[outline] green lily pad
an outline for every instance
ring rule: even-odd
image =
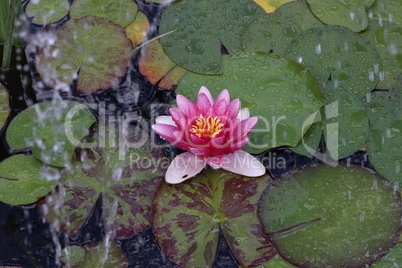
[[[327,104],[325,108],[325,113],[326,119],[323,126],[323,131],[327,149],[333,160],[337,160],[351,155],[360,149],[366,141],[369,130],[369,124],[365,109],[361,102],[353,95],[341,88],[336,88],[332,83],[328,83],[325,95],[327,98]]]
[[[386,21],[370,21],[369,26],[366,31],[362,32],[361,35],[369,41],[376,48],[383,63],[382,67],[382,71],[380,74],[380,80],[376,88],[381,89],[391,89],[396,80],[397,75],[402,73],[402,26]]]
[[[115,268],[113,267],[125,268],[129,267],[128,264],[128,259],[124,253],[120,245],[113,241],[109,241],[105,245],[105,241],[101,241],[92,245],[85,245],[83,248],[74,246],[81,249],[79,253],[82,254],[82,250],[84,251],[85,257],[83,260],[77,263],[70,263],[71,259],[63,258],[62,261],[65,260],[69,267],[79,268],[96,267]],[[70,247],[66,248],[71,251]],[[78,248],[73,250],[78,251]]]
[[[402,244],[398,243],[383,257],[374,262],[370,267],[389,268],[395,267],[396,268],[400,267],[400,264],[402,264]]]
[[[60,255],[60,261],[61,261],[66,264],[73,265],[77,264],[82,261],[84,260],[86,253],[84,248],[79,246],[70,246],[63,249]]]
[[[79,19],[71,19],[67,22],[59,29],[54,32],[57,41],[52,45],[44,47],[39,51],[35,61],[37,69],[44,82],[56,90],[69,91],[71,83],[77,78],[77,90],[83,93],[91,93],[101,89],[105,89],[118,84],[118,78],[124,76],[130,63],[132,48],[132,43],[130,39],[126,37],[125,29],[107,19],[101,18],[94,16],[86,16]]]
[[[248,52],[253,51],[273,52],[281,55],[290,42],[300,32],[295,22],[280,12],[276,13],[262,15],[247,26],[241,38],[243,50]]]
[[[269,242],[268,237],[264,235],[256,213],[257,203],[264,188],[268,185],[269,177],[265,176],[254,178],[245,177],[221,170],[213,170],[209,168],[204,170],[195,177],[181,184],[175,185],[163,183],[158,190],[153,202],[154,209],[153,224],[153,232],[159,245],[165,254],[176,263],[183,267],[211,267],[214,261],[217,249],[219,236],[219,229],[221,229],[226,241],[234,256],[242,267],[254,266],[263,263],[272,258],[275,253]]]
[[[9,102],[9,95],[7,90],[1,83],[0,85],[0,129],[2,129],[10,113]]]
[[[374,92],[367,96],[366,102],[367,116],[368,114],[370,125],[370,130],[367,142],[367,151],[370,162],[379,174],[380,174],[390,181],[396,184],[400,184],[402,181],[401,164],[402,166],[402,157],[400,149],[400,145],[402,144],[402,101],[399,97],[395,97],[387,92]]]
[[[340,0],[306,0],[313,14],[319,19],[326,24],[339,25],[346,27],[350,29],[355,32],[359,32],[367,28],[368,22],[368,17],[366,11],[366,7],[361,0],[350,0],[346,1]]]
[[[26,7],[25,12],[27,17],[31,18],[31,22],[37,24],[43,25],[49,23],[57,22],[67,15],[69,11],[70,5],[68,0],[41,0],[39,1],[29,1]]]
[[[321,84],[323,90],[330,79],[338,87],[342,86],[347,90],[356,95],[359,99],[363,97],[375,87],[378,82],[378,77],[381,70],[381,61],[378,54],[373,46],[365,39],[345,27],[325,25],[304,31],[292,41],[285,52],[285,56],[298,62],[311,70]]]
[[[292,268],[297,267],[287,262],[280,257],[279,254],[277,254],[270,260],[262,265],[255,267],[258,268]]]
[[[72,101],[56,100],[36,104],[18,114],[11,122],[7,129],[6,136],[7,142],[12,150],[21,150],[31,147],[33,155],[42,161],[53,166],[62,167],[69,165],[75,148],[83,137],[88,134],[88,128],[97,120],[86,106]]]
[[[301,31],[304,31],[311,28],[316,27],[323,25],[323,23],[314,16],[311,12],[305,0],[295,0],[297,1],[292,1],[283,5],[274,12],[277,13],[281,13],[287,16],[293,20]]]
[[[370,19],[381,21],[387,21],[402,25],[402,4],[400,1],[396,0],[376,0],[373,5],[372,5],[368,11],[368,16],[369,14]]]
[[[375,0],[361,0],[365,6],[366,8],[367,9],[368,9],[377,1]]]
[[[161,38],[163,47],[169,58],[180,66],[193,72],[204,74],[221,74],[223,71],[222,63],[221,42],[229,52],[232,53],[241,51],[241,35],[243,28],[260,15],[264,14],[264,11],[256,4],[252,1],[246,0],[230,1],[232,0],[215,0],[212,5],[209,0],[188,0],[171,3],[163,12],[159,27],[160,34],[170,33]]]
[[[150,225],[152,210],[151,202],[160,183],[168,162],[164,157],[160,149],[151,149],[148,135],[144,132],[131,127],[126,130],[119,129],[113,124],[101,126],[95,137],[87,140],[80,145],[88,148],[78,150],[77,157],[79,161],[75,162],[73,168],[64,175],[57,190],[50,194],[40,202],[40,210],[44,218],[62,231],[70,235],[75,235],[90,215],[97,200],[101,196],[102,202],[104,229],[112,238],[126,238],[137,234]]]
[[[259,215],[266,232],[282,257],[295,265],[305,267],[362,267],[376,259],[390,248],[400,235],[402,210],[400,196],[389,183],[377,174],[365,168],[354,166],[342,166],[332,167],[322,164],[317,166],[293,170],[282,175],[277,182],[269,186],[262,195],[259,206]]]
[[[132,22],[133,22],[137,14],[137,6],[135,1],[129,0],[121,0],[117,1],[111,0],[75,0],[71,6],[70,10],[70,14],[71,18],[78,19],[83,17],[89,15],[105,18],[110,20],[124,28],[128,26]]]
[[[229,55],[224,57],[224,63],[225,73],[221,76],[205,76],[188,72],[180,81],[176,92],[186,96],[195,101],[200,86],[205,86],[216,96],[222,89],[228,89],[232,98],[239,98],[242,106],[250,109],[251,115],[259,118],[259,122],[249,137],[250,141],[245,148],[250,153],[260,153],[270,148],[281,146],[296,146],[307,129],[303,128],[304,121],[310,116],[315,114],[324,103],[324,98],[315,79],[309,70],[295,62],[269,53],[245,53]]]
[[[309,129],[305,133],[300,141],[296,146],[291,148],[292,151],[297,153],[303,155],[310,157],[316,154],[323,134],[323,128],[322,115],[321,117],[322,111],[316,115],[316,118],[312,117],[308,120],[305,121],[304,127]]]
[[[57,169],[43,164],[43,163],[32,156],[26,155],[15,155],[3,160],[0,164],[0,201],[12,205],[24,205],[34,203],[51,191],[57,184],[60,175]]]

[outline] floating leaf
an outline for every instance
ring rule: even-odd
[[[293,40],[286,50],[285,56],[298,62],[311,70],[321,84],[324,89],[328,80],[332,81],[336,87],[342,86],[347,90],[356,95],[359,99],[363,97],[375,87],[378,81],[378,75],[381,70],[381,61],[374,47],[365,39],[345,27],[325,25],[304,31]]]
[[[8,117],[10,112],[9,103],[9,95],[7,90],[0,82],[0,129],[2,129]]]
[[[300,32],[295,22],[281,13],[281,12],[271,14],[266,14],[261,16],[246,27],[242,37],[242,47],[244,51],[254,51],[273,52],[278,54],[282,54],[291,41]]]
[[[373,263],[370,267],[390,268],[394,267],[396,268],[400,267],[400,265],[402,262],[402,244],[398,243],[384,256]]]
[[[178,84],[180,80],[185,74],[187,71],[186,69],[179,67],[181,66],[176,65],[162,78],[158,85],[161,88],[166,89],[170,89],[174,86]]]
[[[6,136],[7,142],[12,150],[19,150],[31,147],[33,155],[44,162],[51,165],[59,167],[64,167],[70,163],[75,148],[83,137],[88,134],[88,128],[97,120],[86,106],[72,101],[56,100],[36,104],[18,114],[11,122],[7,129]]]
[[[293,170],[282,175],[277,182],[269,186],[262,195],[259,206],[259,215],[266,232],[282,257],[295,265],[305,267],[361,267],[373,261],[390,248],[400,235],[402,210],[399,193],[394,190],[392,186],[377,174],[367,169],[355,166],[342,166],[332,167],[322,164],[317,166]]]
[[[351,155],[360,149],[366,141],[369,130],[369,124],[365,109],[360,101],[353,95],[340,88],[336,88],[332,83],[328,83],[325,95],[327,98],[327,104],[325,108],[325,115],[326,119],[323,128],[327,149],[333,160],[337,160]]]
[[[361,0],[365,6],[366,8],[367,9],[368,9],[377,1],[375,0]]]
[[[396,24],[385,21],[370,21],[369,27],[361,35],[369,41],[376,48],[383,63],[382,67],[382,71],[380,74],[380,80],[376,88],[381,89],[391,89],[393,84],[396,82],[396,76],[402,72],[402,27]]]
[[[367,95],[366,104],[367,114],[369,118],[370,126],[370,130],[367,142],[367,151],[370,163],[373,165],[377,172],[393,183],[398,184],[402,183],[402,172],[401,174],[402,157],[400,149],[400,145],[402,144],[402,100],[398,97],[393,97],[389,92],[374,92]]]
[[[49,23],[57,22],[67,15],[69,11],[70,5],[68,0],[41,0],[39,1],[29,1],[25,9],[26,16],[31,18],[32,23],[43,25]]]
[[[382,21],[387,21],[395,23],[399,25],[402,25],[402,5],[400,1],[396,0],[376,0],[373,5],[372,5],[368,11],[368,14],[370,18],[375,20]]]
[[[102,198],[103,219],[105,232],[113,238],[126,238],[139,233],[150,225],[152,210],[151,201],[162,179],[163,170],[168,164],[166,158],[162,157],[162,150],[151,150],[148,135],[144,132],[132,127],[126,130],[122,130],[113,125],[101,126],[96,138],[85,141],[80,145],[90,148],[79,150],[78,159],[82,162],[75,162],[73,169],[66,172],[57,190],[45,198],[40,204],[40,210],[46,220],[70,235],[74,235],[82,226],[89,216],[99,196]],[[115,133],[120,130],[120,134]]]
[[[303,127],[308,129],[296,147],[291,148],[291,150],[299,154],[304,155],[310,157],[316,154],[318,148],[321,140],[323,129],[323,124],[322,120],[321,113],[317,113],[316,118],[311,117],[310,120],[306,120]]]
[[[73,265],[77,264],[80,262],[84,260],[86,253],[84,248],[79,246],[69,246],[65,248],[64,248],[60,254],[60,261],[61,261],[66,264]]]
[[[340,0],[306,0],[313,14],[319,19],[326,24],[339,25],[346,27],[352,30],[352,31],[359,32],[367,28],[368,23],[368,19],[365,6],[361,0],[350,0],[346,1]]]
[[[77,268],[98,267],[112,268],[113,267],[125,268],[129,267],[128,264],[128,260],[119,244],[113,241],[108,241],[106,244],[104,240],[103,242],[99,242],[92,245],[88,245],[84,246],[85,254],[85,259],[77,264],[71,267]]]
[[[261,265],[255,268],[291,268],[296,267],[285,261],[277,254],[277,255],[267,262],[262,265]]]
[[[246,150],[252,153],[260,153],[270,148],[281,146],[295,146],[308,128],[303,128],[304,122],[308,117],[315,114],[324,103],[324,98],[315,79],[309,70],[293,61],[272,54],[259,52],[252,54],[243,53],[224,56],[224,63],[225,73],[221,76],[206,76],[188,72],[180,81],[177,92],[190,98],[195,99],[199,89],[203,85],[208,87],[215,96],[223,89],[228,89],[232,97],[240,99],[242,106],[250,109],[251,115],[260,118],[256,128],[249,136],[250,140]]]
[[[125,28],[127,35],[127,37],[131,39],[133,43],[133,45],[137,45],[142,42],[142,40],[146,37],[150,30],[150,25],[149,21],[147,17],[144,13],[140,12],[139,11],[134,21],[129,25]]]
[[[111,0],[103,0],[100,2],[97,0],[75,0],[71,6],[70,10],[70,14],[71,18],[78,19],[88,15],[91,15],[99,17],[106,18],[110,20],[124,28],[128,26],[132,22],[133,22],[137,14],[137,6],[135,1],[129,0],[121,0],[117,1]]]
[[[160,34],[171,32],[171,33],[161,38],[162,44],[168,56],[176,63],[180,66],[186,69],[197,73],[208,74],[220,74],[223,72],[222,63],[221,42],[229,52],[232,53],[241,51],[240,39],[243,28],[247,25],[259,15],[264,14],[264,12],[258,5],[251,1],[247,0],[240,0],[236,1],[226,0],[215,0],[212,5],[209,0],[187,0],[172,3],[167,7],[162,15],[161,21],[159,27]]]
[[[35,62],[39,73],[46,84],[57,90],[68,91],[74,79],[78,79],[77,84],[77,90],[83,93],[91,93],[101,89],[105,89],[118,84],[118,79],[124,75],[130,63],[132,48],[132,43],[126,36],[124,29],[109,20],[93,16],[86,16],[79,19],[71,19],[54,33],[57,40],[53,45],[43,48],[39,51]]]
[[[26,155],[16,155],[5,159],[0,164],[0,201],[12,205],[22,205],[34,203],[51,191],[58,184],[59,175],[58,170],[43,164],[43,163],[32,156]]]
[[[263,189],[267,186],[269,179],[268,175],[256,178],[249,178],[221,170],[204,169],[199,175],[179,185],[162,184],[153,201],[154,210],[153,223],[153,232],[163,252],[176,263],[184,267],[211,267],[216,255],[220,227],[230,249],[237,260],[242,267],[254,266],[263,263],[272,258],[275,253],[268,241],[268,237],[262,234],[262,228],[256,214],[256,205]]]
[[[256,3],[263,8],[266,13],[271,13],[273,12],[281,6],[286,3],[293,1],[294,0],[254,0],[255,4]]]
[[[311,28],[316,27],[323,25],[323,23],[314,16],[311,12],[308,6],[304,0],[293,1],[282,5],[279,9],[275,11],[275,14],[280,13],[292,19],[297,25],[300,30],[304,31]]]

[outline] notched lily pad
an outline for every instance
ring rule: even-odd
[[[366,31],[365,31],[360,34],[369,41],[376,48],[383,63],[382,70],[379,75],[379,82],[376,88],[379,89],[391,89],[396,80],[397,75],[402,73],[402,26],[386,21],[370,21],[369,26]]]
[[[280,12],[276,12],[272,14],[266,14],[261,16],[246,27],[241,39],[242,41],[242,49],[247,52],[254,51],[273,52],[281,55],[290,42],[300,31],[295,22]]]
[[[168,164],[160,149],[154,149],[150,147],[148,134],[132,126],[125,130],[119,129],[114,125],[101,125],[95,137],[87,138],[81,145],[87,148],[77,150],[77,160],[72,169],[63,176],[61,183],[55,191],[47,196],[40,204],[40,210],[46,220],[70,235],[74,235],[82,226],[89,216],[97,200],[101,196],[102,202],[104,229],[112,238],[126,238],[139,233],[150,225],[150,220],[152,213],[151,201],[162,179],[162,175]]]
[[[26,7],[25,12],[27,17],[31,18],[31,22],[36,24],[43,25],[49,23],[57,22],[67,15],[69,11],[70,5],[68,0],[41,0],[39,1],[29,1]]]
[[[54,32],[56,41],[53,45],[41,48],[38,53],[35,62],[39,73],[45,83],[57,90],[69,91],[71,83],[77,78],[77,90],[83,93],[92,93],[98,90],[105,89],[118,84],[118,79],[126,74],[126,70],[130,63],[132,48],[131,40],[126,37],[125,30],[108,19],[101,18],[94,16],[86,16],[79,19],[71,19],[67,22],[59,29]]]
[[[163,47],[170,59],[182,67],[193,72],[204,74],[219,74],[223,73],[222,62],[221,44],[223,44],[230,54],[241,51],[240,37],[243,28],[259,15],[264,14],[264,11],[256,4],[252,1],[246,0],[230,1],[232,0],[215,0],[212,5],[210,1],[204,0],[187,0],[172,3],[163,12],[159,27],[160,34],[170,33],[161,38]]]
[[[58,169],[46,165],[33,156],[25,155],[16,155],[5,159],[0,164],[0,201],[12,205],[24,205],[34,203],[51,191],[57,184],[60,177]]]
[[[377,172],[384,176],[388,180],[398,185],[401,185],[402,179],[401,167],[402,163],[402,157],[400,149],[402,142],[402,101],[400,97],[396,97],[385,91],[383,92],[373,92],[367,95],[365,102],[365,105],[370,124],[370,130],[367,142],[367,151],[370,163],[373,165]]]
[[[268,175],[256,178],[248,178],[221,170],[204,169],[199,175],[179,185],[162,184],[154,199],[153,232],[163,252],[176,263],[184,267],[211,267],[214,261],[217,249],[220,227],[230,249],[237,260],[242,267],[256,266],[263,263],[272,258],[275,253],[269,242],[268,237],[262,234],[262,227],[259,222],[256,213],[256,205],[263,189],[267,186],[269,179]]]
[[[399,237],[401,230],[401,223],[402,209],[400,196],[389,183],[376,173],[365,168],[354,166],[343,166],[331,167],[320,163],[320,165],[293,170],[284,174],[264,191],[259,204],[259,215],[266,232],[282,257],[295,265],[305,267],[361,267],[372,262],[387,251]]]
[[[177,89],[178,93],[195,100],[200,86],[206,86],[216,96],[222,89],[228,89],[232,98],[239,98],[242,106],[250,109],[251,115],[259,118],[258,124],[249,136],[250,141],[245,148],[250,153],[260,153],[270,148],[281,146],[296,146],[301,138],[308,128],[303,127],[305,120],[316,113],[324,103],[324,98],[314,77],[309,70],[295,62],[269,53],[257,53],[245,53],[229,55],[224,57],[224,63],[225,73],[220,76],[206,76],[188,72],[180,81]]]
[[[134,0],[121,0],[117,1],[111,0],[102,0],[101,2],[97,0],[75,0],[72,5],[70,9],[70,14],[71,18],[78,19],[83,17],[89,15],[106,18],[110,20],[124,28],[128,26],[135,18],[137,14],[137,6]]]
[[[56,100],[36,104],[18,114],[11,122],[7,129],[6,138],[8,144],[12,150],[19,150],[31,148],[34,156],[48,164],[59,167],[63,167],[71,163],[72,155],[75,148],[83,137],[88,134],[88,128],[97,120],[86,106],[72,101]]]
[[[299,34],[290,44],[286,50],[285,56],[298,62],[304,66],[310,69],[320,83],[324,90],[329,79],[332,81],[336,87],[342,86],[347,90],[354,94],[360,99],[373,89],[377,83],[382,64],[378,54],[374,47],[365,39],[345,27],[339,26],[325,25],[307,30]]]
[[[336,25],[340,25],[348,28],[355,32],[359,32],[367,28],[368,22],[368,17],[366,11],[366,7],[362,1],[363,0],[350,0],[346,1],[340,0],[306,0],[313,14],[323,22],[326,24]]]

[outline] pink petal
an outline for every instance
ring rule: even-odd
[[[212,156],[205,158],[205,162],[209,165],[214,169],[222,168],[221,167],[221,163],[224,158],[223,155],[215,155],[217,156]]]
[[[184,150],[188,150],[189,148],[188,144],[183,140],[184,136],[182,132],[175,126],[164,124],[154,124],[152,127],[154,131],[167,141],[175,145]]]
[[[190,150],[189,151],[193,154],[203,158],[208,156],[212,154],[211,153],[209,149],[205,147],[201,148],[203,147],[196,148],[192,147],[188,149]]]
[[[165,179],[167,183],[175,184],[180,183],[188,179],[193,177],[199,173],[204,168],[206,164],[204,160],[198,157],[191,153],[187,152],[175,157],[171,164],[170,164],[166,173]]]
[[[218,101],[225,100],[227,104],[228,103],[230,102],[230,95],[227,89],[224,89],[218,96],[215,101],[215,103],[220,102]]]
[[[221,168],[222,168],[231,172],[245,176],[252,177],[256,177],[264,175],[266,171],[264,166],[256,158],[244,151],[239,150],[231,154],[225,155],[221,163]]]
[[[207,94],[201,93],[198,96],[198,98],[196,104],[202,114],[209,114],[211,110],[213,103],[212,101],[212,104],[206,95]]]
[[[212,109],[213,109],[214,116],[215,115],[221,115],[225,114],[225,113],[227,109],[228,102],[225,100],[219,100],[221,101],[216,101]]]
[[[187,98],[182,95],[177,95],[176,98],[176,100],[179,110],[185,114],[185,115],[191,120],[199,117],[200,112],[197,106]]]
[[[244,136],[248,135],[258,122],[258,118],[254,117],[252,117],[241,121],[241,132]]]
[[[244,108],[242,109],[238,112],[237,117],[238,118],[241,120],[242,120],[246,119],[250,117],[250,113],[248,108]]]
[[[214,103],[214,101],[212,96],[209,90],[204,86],[202,86],[199,91],[198,95],[203,94],[201,93],[205,94],[211,104],[211,107]]]
[[[187,128],[187,124],[186,126],[187,121],[187,117],[179,110],[177,109],[171,108],[170,107],[169,112],[171,115],[172,119],[176,124],[180,130],[186,130]]]
[[[240,105],[240,100],[237,98],[236,98],[229,103],[227,107],[227,114],[228,118],[235,118],[240,112],[239,113]]]
[[[172,120],[172,116],[159,116],[155,119],[155,123],[158,124],[165,124],[169,125],[176,126],[176,123]]]

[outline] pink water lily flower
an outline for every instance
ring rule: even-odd
[[[184,150],[189,151],[175,157],[168,169],[166,173],[166,181],[173,184],[179,183],[196,175],[208,164],[215,169],[221,168],[242,175],[253,177],[262,176],[265,172],[265,168],[256,158],[244,151],[240,150],[249,140],[247,136],[255,126],[257,122],[257,117],[250,117],[248,109],[244,109],[240,110],[240,102],[237,98],[231,101],[229,93],[226,89],[221,92],[215,101],[206,87],[201,87],[195,104],[182,95],[177,95],[176,99],[178,108],[171,108],[169,111],[171,116],[159,116],[153,126],[153,130],[163,138]]]

